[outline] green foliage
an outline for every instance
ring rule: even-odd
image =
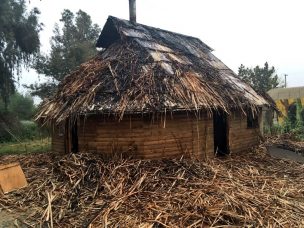
[[[284,121],[283,126],[285,132],[293,132],[298,135],[304,134],[304,120],[302,115],[303,111],[303,109],[300,98],[294,104],[290,105],[287,113],[287,117]]]
[[[11,97],[8,107],[8,111],[14,114],[18,119],[23,120],[28,120],[32,119],[36,110],[36,105],[35,107],[33,99],[28,93],[27,95],[23,95],[17,92]]]
[[[4,102],[0,100],[0,114],[1,116],[6,115],[12,116],[17,119],[20,120],[31,120],[36,110],[36,105],[35,107],[33,99],[28,93],[27,95],[23,95],[17,92],[10,97],[10,102],[5,109],[5,107]]]
[[[21,140],[31,139],[32,140],[39,138],[40,138],[41,134],[42,134],[42,130],[38,127],[37,123],[36,123],[32,121],[21,121],[21,129],[20,127],[18,135]]]
[[[22,142],[28,140],[34,140],[47,137],[50,135],[48,129],[39,127],[38,124],[32,121],[19,121],[15,119],[12,121],[10,118],[11,122],[8,124],[0,123],[0,143],[11,142]]]
[[[15,94],[11,96],[10,102],[6,109],[4,102],[0,100],[0,142],[16,141],[20,140],[31,139],[37,138],[38,136],[45,135],[45,132],[38,127],[36,123],[30,121],[34,115],[36,108],[33,101],[32,97],[28,95],[22,95],[16,92]]]
[[[279,124],[275,124],[271,125],[268,125],[264,126],[264,133],[267,135],[280,135],[284,133],[284,131],[283,127]]]
[[[9,142],[17,139],[14,138],[14,134],[18,132],[19,131],[17,130],[21,128],[21,124],[19,120],[13,115],[7,111],[0,113],[0,143],[5,142]]]
[[[276,72],[274,67],[269,67],[268,63],[266,62],[263,67],[256,66],[255,68],[248,68],[243,65],[240,66],[238,72],[239,77],[249,84],[257,91],[261,93],[265,93],[271,89],[274,88],[281,86],[281,84],[280,80],[278,76],[275,72]]]
[[[304,110],[300,99],[299,98],[296,102],[296,127],[299,128],[304,127],[304,117],[303,119],[304,115],[303,117]]]
[[[54,92],[57,85],[65,76],[82,63],[93,57],[96,53],[95,43],[98,37],[100,30],[97,24],[92,24],[92,21],[89,15],[83,11],[79,10],[76,15],[67,9],[63,11],[60,21],[61,25],[56,24],[54,30],[54,34],[51,39],[51,52],[47,55],[41,55],[35,65],[37,72],[44,75],[49,78],[48,82],[39,84],[33,84],[27,87],[32,90],[31,94],[36,95],[43,99],[52,95]]]
[[[1,0],[0,3],[0,72],[0,96],[6,107],[8,104],[10,95],[14,93],[15,89],[14,83],[16,79],[14,73],[19,76],[22,65],[28,66],[32,63],[35,57],[39,52],[40,44],[39,33],[42,29],[42,25],[38,21],[38,16],[40,13],[36,7],[32,11],[28,12],[27,11],[26,5],[24,0]]]
[[[303,140],[304,140],[304,121],[303,116],[304,110],[300,99],[299,98],[296,102],[296,120],[294,129],[292,129],[292,132],[296,135],[298,139]]]

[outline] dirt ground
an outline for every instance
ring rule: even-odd
[[[282,159],[286,159],[301,163],[304,163],[304,156],[302,154],[292,151],[277,147],[278,146],[272,146],[268,148],[268,151],[271,156],[274,157]]]
[[[28,226],[24,226],[26,225],[20,223],[20,222],[22,219],[24,217],[19,215],[19,216],[5,210],[0,210],[0,227],[3,228],[11,228],[21,227],[21,228],[26,227]]]

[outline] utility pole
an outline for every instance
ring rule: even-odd
[[[287,76],[289,75],[285,74],[284,73],[285,79],[285,88],[287,88]]]

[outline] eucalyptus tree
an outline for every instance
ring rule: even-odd
[[[15,81],[19,79],[22,67],[29,67],[33,62],[38,54],[40,46],[39,33],[42,29],[42,25],[39,21],[39,11],[36,7],[30,11],[27,10],[26,2],[23,0],[1,0],[0,3],[0,98],[4,103],[6,108],[9,101],[9,97],[15,92]]]

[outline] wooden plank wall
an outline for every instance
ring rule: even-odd
[[[153,120],[141,117],[125,116],[123,120],[119,122],[115,121],[109,117],[95,116],[91,116],[86,119],[79,119],[78,124],[79,148],[82,151],[96,152],[111,155],[115,152],[128,154],[138,158],[146,158],[150,159],[179,157],[183,155],[192,156],[202,159],[214,157],[213,119],[205,114],[198,118],[189,114],[174,114],[173,117],[167,116],[165,122],[163,117]],[[253,129],[247,128],[247,117],[238,112],[234,112],[229,117],[229,145],[231,153],[237,153],[245,151],[259,143],[260,128]],[[64,152],[65,150],[63,131],[59,132],[59,127],[53,127],[52,148],[54,152]]]
[[[89,116],[84,123],[83,119],[78,122],[78,126],[79,144],[80,150],[86,150],[106,154],[121,153],[125,153],[134,157],[151,159],[179,157],[183,155],[192,156],[203,159],[213,157],[213,123],[212,118],[204,114],[199,119],[192,115],[182,114],[174,114],[172,118],[171,116],[165,118],[161,117],[153,121],[149,118],[125,116],[123,120],[118,122],[108,117],[96,116]]]
[[[234,112],[229,118],[229,136],[230,152],[233,153],[238,153],[242,151],[246,151],[254,146],[259,144],[260,138],[260,128],[248,128],[247,125],[247,117],[240,112]],[[261,117],[258,118],[261,119]]]
[[[64,127],[60,126],[53,126],[52,133],[52,151],[62,153],[65,151],[64,136]]]
[[[206,114],[202,116],[200,120],[195,119],[192,119],[193,136],[193,149],[194,153],[200,155],[197,157],[202,157],[205,159],[213,158],[214,156],[214,146],[213,125],[213,117],[211,116],[207,116]]]
[[[141,120],[135,119],[129,119],[128,120],[126,116],[122,121],[118,122],[109,117],[95,116],[90,116],[83,123],[83,120],[78,121],[79,126],[78,127],[79,144],[80,150],[87,150],[93,152],[99,152],[105,154],[111,154],[115,152],[119,153],[123,153],[134,152],[142,149],[141,147],[143,143],[143,124]]]
[[[125,119],[120,122],[115,121],[115,120],[99,122],[96,131],[97,135],[96,140],[97,144],[96,144],[98,152],[107,153],[122,153],[135,156],[133,157],[138,157],[139,153],[144,150],[143,149],[145,133],[144,130],[144,125],[143,120],[125,116]]]
[[[182,155],[193,156],[197,158],[205,158],[211,147],[213,151],[213,138],[210,138],[208,134],[212,133],[213,126],[211,121],[204,115],[199,119],[193,116],[189,116],[185,115],[175,115],[173,118],[167,117],[166,122],[163,120],[153,124],[147,122],[144,126],[145,138],[143,150],[139,157],[149,158],[172,157],[177,157]]]

